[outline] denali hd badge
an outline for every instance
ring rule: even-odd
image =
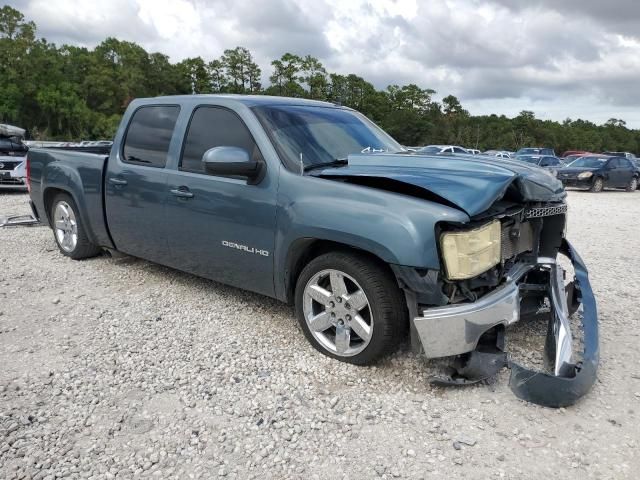
[[[266,250],[257,249],[253,247],[250,247],[233,242],[222,240],[222,245],[226,247],[232,248],[246,252],[268,257],[270,253]]]

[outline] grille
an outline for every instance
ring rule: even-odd
[[[21,163],[21,161],[0,160],[0,170],[13,170],[17,165]]]
[[[557,215],[566,214],[567,210],[567,205],[563,203],[563,204],[556,205],[543,207],[533,207],[526,209],[524,214],[525,218],[538,218],[552,216]]]
[[[22,179],[15,178],[5,177],[0,176],[0,185],[23,185],[24,183]]]

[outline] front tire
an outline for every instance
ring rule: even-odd
[[[393,276],[385,267],[365,255],[345,252],[331,252],[315,258],[301,272],[296,283],[295,300],[297,318],[306,338],[317,350],[330,357],[353,364],[364,365],[373,363],[396,349],[407,326],[407,315],[404,297]]]
[[[56,196],[51,205],[50,217],[55,240],[61,253],[64,255],[77,260],[96,256],[100,253],[101,249],[89,240],[79,215],[77,207],[72,197],[67,194],[61,193]]]
[[[633,177],[625,189],[627,192],[631,192],[635,191],[638,187],[638,181],[637,177]]]
[[[597,193],[601,192],[604,188],[604,182],[602,178],[597,176],[594,180],[590,189],[591,192]]]

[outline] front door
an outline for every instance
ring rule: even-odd
[[[170,144],[179,112],[179,107],[171,105],[143,106],[133,113],[125,136],[122,150],[112,152],[108,164],[105,182],[105,206],[110,234],[117,249],[128,254],[161,263],[166,263],[169,255],[168,243],[166,239],[165,214],[167,172],[165,168]]]
[[[225,283],[268,295],[273,295],[273,257],[274,251],[277,171],[267,171],[265,177],[257,185],[249,185],[245,179],[209,175],[204,170],[201,157],[208,149],[219,146],[243,147],[254,159],[264,160],[251,134],[239,116],[229,109],[212,106],[202,106],[195,109],[188,126],[177,170],[168,169],[167,190],[166,221],[171,227],[168,235],[171,260],[176,268]]]
[[[624,168],[622,168],[621,161],[617,158],[613,158],[608,161],[607,168],[608,179],[607,186],[612,187],[620,187],[624,185],[625,173]]]

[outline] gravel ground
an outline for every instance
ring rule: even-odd
[[[1,478],[275,478],[363,479],[380,478],[638,478],[640,435],[638,418],[640,409],[639,312],[637,301],[640,193],[608,192],[600,194],[570,192],[569,235],[588,265],[599,304],[601,327],[601,366],[598,380],[591,393],[574,407],[554,411],[517,400],[507,387],[508,374],[505,370],[494,384],[457,389],[431,388],[426,378],[435,372],[435,364],[403,350],[374,367],[357,367],[339,363],[317,353],[305,340],[294,319],[292,308],[265,298],[136,259],[102,257],[79,262],[60,256],[48,227],[0,229],[0,473]],[[28,213],[26,194],[0,194],[0,214]],[[511,338],[514,351],[524,350],[522,341],[540,342],[545,327],[524,326]]]

